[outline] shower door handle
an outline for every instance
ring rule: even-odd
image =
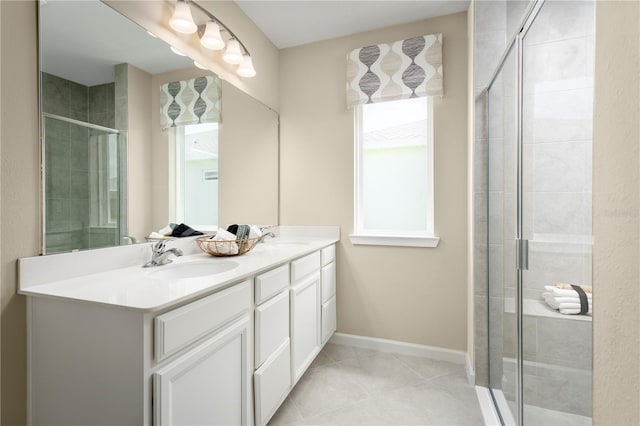
[[[528,270],[529,249],[528,246],[529,241],[527,240],[516,239],[516,268],[520,270]]]

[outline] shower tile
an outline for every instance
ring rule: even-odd
[[[89,176],[87,171],[72,171],[70,177],[71,175],[70,190],[70,198],[75,199],[89,199],[89,182],[88,178]]]
[[[71,241],[72,233],[68,232],[47,232],[45,235],[45,243],[46,247],[45,249],[46,253],[52,253],[59,252],[68,251],[72,249],[73,245]]]
[[[73,199],[69,201],[71,229],[86,229],[89,225],[89,201],[86,199]]]
[[[528,1],[509,0],[506,1],[507,5],[507,33],[506,33],[509,38],[513,36],[518,29],[518,27],[521,23],[529,3]]]
[[[581,193],[535,193],[533,197],[533,235],[540,234],[554,237],[546,237],[555,239],[578,238],[591,235],[591,201],[585,194]]]
[[[591,149],[591,141],[575,141],[567,142],[538,143],[533,146],[533,156],[530,162],[532,172],[529,181],[533,183],[533,190],[540,192],[582,192],[591,188],[591,161],[587,162],[587,157],[590,157]]]
[[[70,143],[70,166],[71,170],[80,171],[88,171],[89,167],[88,156],[88,144],[86,140],[80,141],[76,141],[72,140]]]
[[[475,32],[503,31],[506,29],[506,1],[483,1],[475,3],[475,23]]]
[[[592,386],[592,376],[590,372],[568,368],[548,367],[540,364],[537,376],[525,376],[525,386],[529,384],[525,397],[527,404],[584,416],[591,416],[592,398],[591,390]]]
[[[537,357],[538,361],[559,366],[590,371],[592,366],[592,323],[588,321],[579,321],[568,319],[538,318],[538,340],[539,344]]]
[[[476,83],[479,87],[483,87],[487,85],[492,74],[498,65],[498,62],[506,44],[506,39],[504,31],[499,30],[484,33],[476,32],[475,44],[476,42],[474,59],[475,67],[474,72]]]
[[[474,175],[473,180],[473,192],[486,192],[488,179],[487,167],[488,167],[488,140],[477,140],[474,144],[473,163],[473,171]]]
[[[543,93],[538,93],[534,95],[525,95],[523,102],[523,139],[525,143],[564,141],[583,141],[592,139],[592,124],[593,102],[592,89],[577,89],[563,91]]]
[[[47,73],[42,73],[42,92],[43,110],[49,113],[63,116],[67,116],[69,112],[70,95],[69,92],[69,81]]]
[[[69,81],[70,102],[69,100],[70,117],[82,121],[87,121],[88,117],[88,88],[85,86]]]
[[[503,264],[503,248],[502,244],[489,244],[489,293],[491,297],[503,297],[504,293]]]
[[[60,199],[46,199],[46,227],[47,233],[68,231],[70,224],[69,218],[70,216],[70,206],[68,200]]]
[[[546,43],[554,41],[588,36],[593,35],[595,26],[594,25],[595,14],[594,7],[595,2],[591,1],[564,1],[556,2],[552,1],[545,3],[537,17],[535,23],[527,34],[524,40],[526,45],[542,43]]]
[[[487,160],[488,176],[488,185],[489,191],[502,191],[504,187],[503,176],[504,170],[503,149],[503,140],[499,139],[490,139],[488,145],[488,156]]]
[[[537,293],[537,298],[541,297],[545,285],[554,285],[558,283],[591,284],[591,255],[590,250],[580,250],[580,245],[574,244],[550,243],[542,243],[530,240],[529,249],[529,270],[523,274],[523,285],[526,289]]]
[[[557,41],[552,43],[533,45],[525,48],[523,55],[523,90],[525,94],[539,93],[553,91],[589,88],[593,86],[592,77],[593,73],[587,66],[589,55],[587,39],[582,38]]]
[[[523,318],[523,350],[525,359],[535,359],[538,350],[537,327],[537,317],[525,315]],[[504,331],[503,342],[505,350],[505,354],[507,354],[511,357],[515,357],[516,349],[516,331],[515,314],[509,313],[504,315],[503,326]]]
[[[476,140],[481,139],[487,139],[488,137],[487,130],[488,132],[487,123],[487,92],[482,92],[475,97],[475,110],[474,108],[475,116],[475,136]]]
[[[488,236],[489,244],[501,244],[503,240],[503,196],[502,192],[494,191],[490,191],[488,195],[489,211],[489,219]]]
[[[47,140],[52,138],[61,140],[65,140],[69,138],[70,126],[68,123],[56,119],[48,118],[45,121],[45,136]]]
[[[474,298],[474,355],[476,379],[476,385],[484,386],[488,385],[488,344],[487,315],[488,301],[486,296],[476,296]]]
[[[487,244],[482,244],[478,245],[474,245],[474,295],[486,295],[488,290],[487,279],[487,267],[488,263],[487,252]]]

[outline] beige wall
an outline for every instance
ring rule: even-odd
[[[596,48],[593,165],[593,220],[594,242],[593,266],[594,280],[594,316],[593,327],[594,349],[594,376],[593,411],[594,425],[639,425],[640,421],[640,203],[640,9],[638,2],[611,2],[599,1],[596,5]]]
[[[279,97],[279,91],[276,82],[278,78],[278,50],[233,1],[212,1],[202,0],[197,3],[204,7],[228,26],[245,45],[251,54],[257,74],[254,78],[239,78],[235,72],[236,67],[225,64],[221,58],[221,53],[206,49],[201,46],[197,35],[177,36],[167,24],[172,12],[171,3],[155,1],[119,0],[107,0],[106,3],[143,27],[204,65],[230,83],[274,109],[278,111]]]
[[[467,24],[466,13],[451,15],[283,50],[280,54],[281,172],[281,223],[289,225],[340,225],[342,238],[338,245],[338,331],[348,333],[463,350],[467,344],[467,222]],[[367,45],[398,40],[413,36],[443,32],[445,97],[434,99],[435,143],[435,226],[441,241],[437,248],[407,248],[351,245],[347,235],[353,231],[354,141],[353,110],[346,108],[345,79],[346,55],[350,50]]]
[[[128,198],[128,221],[129,233],[140,241],[144,241],[144,237],[152,230],[151,223],[153,213],[151,192],[149,189],[153,181],[151,178],[153,143],[151,119],[152,110],[151,105],[152,92],[151,75],[129,64],[128,69],[128,78],[127,82],[128,102],[127,109],[128,113],[127,158],[128,166],[127,170]]]
[[[24,297],[16,295],[17,285],[17,257],[38,255],[40,236],[40,187],[39,170],[40,158],[38,128],[38,93],[36,11],[36,2],[24,2],[2,1],[0,31],[2,62],[0,89],[1,115],[1,134],[0,197],[2,201],[0,212],[0,233],[2,237],[0,244],[1,296],[1,342],[0,375],[2,380],[0,389],[2,413],[1,424],[6,425],[20,425],[26,422],[26,305]]]

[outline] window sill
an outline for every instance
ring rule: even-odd
[[[415,236],[380,235],[351,234],[349,236],[350,240],[353,245],[370,245],[389,246],[412,247],[423,247],[434,248],[438,246],[440,238],[436,236],[423,236],[419,237]]]

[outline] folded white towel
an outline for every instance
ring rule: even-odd
[[[563,309],[576,309],[580,310],[581,306],[581,304],[579,303],[561,303],[558,305],[558,309],[562,310]],[[589,312],[591,312],[592,308],[592,304],[589,304]]]
[[[151,232],[147,237],[148,238],[161,238],[165,235],[163,235],[159,233],[154,231],[155,232]]]
[[[563,309],[559,310],[560,313],[566,315],[575,315],[580,314],[580,310],[579,308],[577,309]],[[587,315],[591,315],[591,310],[590,310]]]
[[[236,235],[220,228],[218,229],[215,236],[209,239],[213,241],[226,241],[223,243],[216,243],[216,249],[219,253],[223,254],[227,254],[231,255],[238,254],[238,245],[234,242],[236,239]]]
[[[543,297],[546,303],[553,309],[558,310],[563,314],[580,314],[581,306],[579,298],[554,297],[551,293],[543,293]],[[592,311],[592,303],[590,299],[589,304],[588,312],[591,313]],[[562,301],[558,300],[562,298]],[[571,299],[568,301],[565,299]]]
[[[249,238],[258,238],[262,236],[262,233],[260,229],[255,225],[251,225],[250,227]]]
[[[560,289],[554,286],[544,286],[545,290],[546,290],[551,293],[555,296],[561,297],[562,296],[574,297],[578,297],[578,293],[574,290],[572,290]],[[592,299],[592,294],[590,293],[586,293],[587,298],[590,300]]]
[[[164,235],[170,235],[172,232],[172,228],[168,225],[158,231],[159,234]]]

